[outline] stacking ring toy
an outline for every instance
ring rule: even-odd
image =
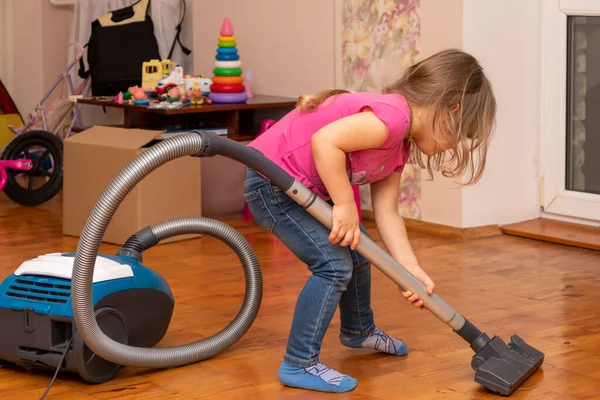
[[[222,68],[226,69],[231,68],[240,68],[242,64],[241,61],[237,60],[238,61],[217,61],[215,62],[215,66],[218,68]]]
[[[219,37],[218,41],[223,42],[233,42],[235,41],[235,37],[233,36],[219,36]]]
[[[217,49],[217,53],[220,54],[237,54],[238,52],[237,48],[220,47],[218,48]]]
[[[208,97],[215,103],[241,103],[245,102],[248,98],[246,92],[236,93],[219,93],[211,92]]]
[[[241,68],[214,68],[212,73],[216,76],[239,76],[243,73],[242,72]]]
[[[219,54],[219,52],[216,56],[216,60],[219,61],[236,61],[240,59],[240,56],[236,54]]]
[[[219,41],[218,43],[218,47],[221,48],[236,48],[237,45],[235,41],[231,42],[225,42]]]
[[[220,93],[237,93],[242,92],[246,89],[244,85],[240,83],[236,84],[225,84],[213,83],[210,87],[211,92]]]
[[[244,79],[242,76],[213,76],[212,79],[213,83],[222,84],[239,84],[243,83]]]

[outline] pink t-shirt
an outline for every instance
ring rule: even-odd
[[[409,157],[410,145],[404,138],[410,124],[410,111],[406,98],[397,94],[387,94],[357,92],[347,93],[328,99],[317,109],[311,112],[301,112],[296,108],[248,145],[260,151],[267,157],[325,200],[330,198],[316,168],[312,152],[311,141],[313,134],[326,125],[341,118],[358,113],[368,107],[387,125],[388,135],[378,147],[354,152],[347,154],[347,169],[350,182],[354,185],[362,185],[383,179],[395,171],[401,173]]]

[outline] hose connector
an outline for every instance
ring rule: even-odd
[[[130,257],[135,259],[141,263],[143,259],[143,252],[159,243],[158,239],[149,226],[148,226],[129,237],[121,249],[116,253],[119,255]]]

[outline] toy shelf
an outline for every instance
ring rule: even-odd
[[[207,127],[228,127],[228,138],[238,141],[250,141],[258,134],[262,122],[267,119],[278,120],[295,106],[296,100],[291,98],[261,95],[255,95],[245,103],[235,104],[215,104],[196,106],[189,105],[180,109],[171,110],[159,109],[151,109],[146,106],[130,104],[120,104],[104,98],[78,98],[77,103],[106,107],[122,108],[124,112],[124,121],[122,126],[126,128],[159,129],[199,129]]]

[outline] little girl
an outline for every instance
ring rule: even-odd
[[[466,184],[475,184],[483,174],[488,146],[494,125],[496,104],[491,86],[477,60],[470,55],[457,50],[447,50],[436,54],[410,67],[403,77],[381,93],[354,93],[337,90],[320,92],[307,97],[300,97],[296,108],[250,144],[333,206],[331,232],[278,188],[252,169],[248,169],[245,184],[245,199],[257,223],[274,234],[306,265],[312,274],[300,294],[296,306],[286,351],[279,372],[279,380],[286,386],[326,392],[348,392],[357,386],[357,380],[328,367],[318,360],[322,341],[338,305],[341,319],[340,342],[349,348],[367,348],[394,355],[406,355],[408,351],[404,342],[385,333],[376,326],[370,303],[371,264],[355,250],[361,235],[369,235],[358,219],[358,212],[351,185],[370,184],[375,222],[385,247],[392,257],[424,283],[430,296],[434,290],[434,283],[420,267],[407,238],[405,226],[398,210],[400,176],[407,162],[416,162],[431,173],[434,168],[449,176],[460,176],[467,172]],[[405,299],[416,307],[425,310],[419,295],[400,289]],[[451,153],[447,164],[443,162],[446,150]],[[428,156],[426,165],[422,160],[422,155]]]

